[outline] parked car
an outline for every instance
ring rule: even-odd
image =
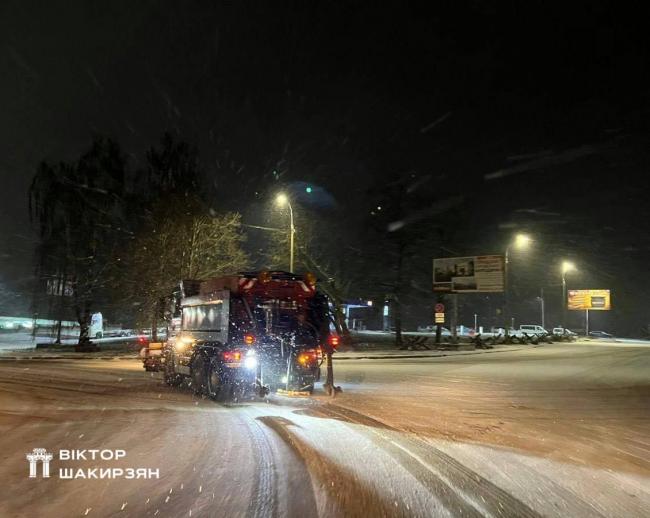
[[[548,334],[548,331],[540,325],[520,325],[518,332],[522,334],[524,333],[528,335],[544,335]]]
[[[589,336],[593,338],[599,338],[612,339],[615,337],[611,334],[607,333],[603,331],[589,331]]]
[[[417,329],[418,332],[427,333],[432,333],[432,334],[436,333],[436,325],[428,325],[426,326],[419,326]],[[451,334],[450,330],[442,326],[441,331],[442,336],[451,336]]]
[[[557,328],[553,328],[552,333],[555,335],[560,335],[577,336],[577,333],[574,332],[569,329],[560,327],[555,327]]]
[[[576,341],[578,337],[578,334],[566,328],[560,327],[556,327],[552,329],[552,333],[556,339],[560,340],[569,341]]]

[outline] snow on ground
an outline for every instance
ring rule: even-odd
[[[27,350],[36,348],[36,344],[45,343],[54,343],[57,338],[47,335],[39,335],[34,338],[30,332],[14,332],[12,333],[4,333],[0,334],[0,354],[4,351]],[[138,338],[133,336],[131,337],[109,337],[98,339],[92,339],[93,342],[99,344],[118,343],[128,341],[134,341]],[[78,343],[78,338],[74,337],[68,337],[61,340],[62,345],[74,345]]]
[[[35,348],[37,343],[30,332],[17,332],[13,333],[0,333],[0,351],[4,350],[8,350],[31,349]]]
[[[336,404],[373,417],[400,430],[411,432],[435,448],[505,489],[527,505],[545,515],[570,516],[594,515],[617,516],[645,516],[650,508],[650,414],[650,353],[648,349],[598,344],[558,344],[508,353],[474,356],[458,356],[436,359],[411,359],[337,364],[337,376],[344,390]]]
[[[171,389],[163,384],[159,373],[145,373],[137,360],[29,360],[0,362],[0,450],[4,455],[0,470],[0,516],[110,516],[257,516],[630,516],[647,516],[650,505],[650,408],[650,348],[580,344],[555,344],[487,354],[335,361],[336,382],[345,390],[333,400],[319,391],[310,399],[271,397],[267,400],[221,404],[195,397],[189,389]],[[160,480],[29,480],[24,454],[34,448],[125,448],[129,465],[161,468]]]

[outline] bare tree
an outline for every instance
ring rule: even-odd
[[[153,339],[157,338],[156,330],[160,311],[160,301],[170,295],[173,288],[181,279],[203,279],[240,271],[248,266],[248,257],[242,246],[244,238],[241,225],[241,217],[238,213],[211,214],[197,201],[190,207],[183,197],[175,202],[169,201],[160,204],[153,212],[149,223],[133,241],[125,259],[124,275],[118,284],[122,299],[132,307],[136,307],[139,321],[152,326]]]
[[[109,264],[123,237],[121,221],[123,213],[121,204],[124,186],[125,168],[125,158],[115,142],[99,139],[94,142],[90,150],[75,163],[40,164],[29,190],[29,205],[31,218],[38,228],[40,239],[37,255],[37,271],[41,279],[45,279],[65,275],[64,282],[69,281],[72,286],[72,307],[80,326],[79,346],[84,347],[91,341],[88,335],[91,316],[97,301],[110,283],[108,276],[110,272]]]

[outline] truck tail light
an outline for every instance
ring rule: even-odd
[[[340,344],[340,338],[338,335],[334,334],[330,334],[328,337],[327,342],[332,348],[336,349]]]
[[[239,351],[227,351],[222,353],[223,360],[226,362],[237,362],[241,361],[241,352]]]
[[[318,361],[320,354],[320,349],[312,349],[301,352],[298,356],[297,360],[300,365],[306,366],[312,363],[316,363]]]

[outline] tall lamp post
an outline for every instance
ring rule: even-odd
[[[567,297],[566,274],[569,272],[577,270],[575,266],[572,262],[568,261],[563,261],[561,266],[562,278],[562,327],[566,329],[566,317]]]
[[[529,246],[531,239],[527,234],[517,234],[512,242],[507,246],[505,251],[504,280],[505,310],[506,308],[506,325],[505,332],[507,337],[510,317],[509,316],[510,310],[509,305],[510,301],[509,292],[510,287],[509,276],[509,270],[510,254],[511,248],[520,249],[525,249]]]
[[[541,322],[542,328],[545,328],[545,305],[544,294],[544,290],[542,287],[540,290],[540,296],[536,298],[538,299],[540,303],[541,315]]]
[[[289,271],[293,274],[294,268],[294,238],[295,232],[294,219],[292,207],[289,199],[287,195],[283,193],[279,193],[276,197],[276,202],[278,206],[282,207],[287,206],[289,210],[290,220],[290,254]]]

